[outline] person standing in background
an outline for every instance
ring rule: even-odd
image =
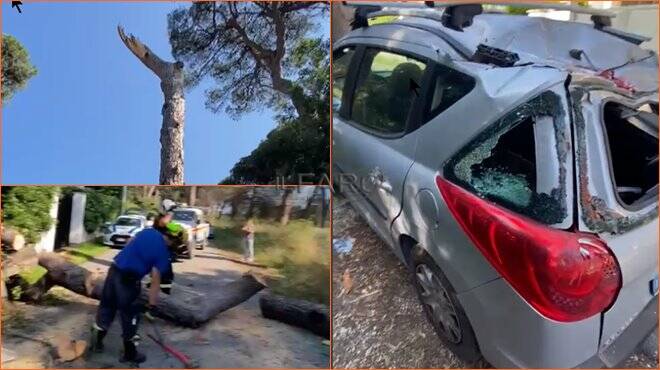
[[[243,244],[244,250],[244,260],[250,262],[254,262],[254,240],[255,228],[253,220],[250,217],[245,224],[242,229],[244,236]]]

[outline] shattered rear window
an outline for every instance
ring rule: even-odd
[[[551,92],[546,92],[515,109],[493,124],[462,149],[445,166],[445,177],[483,198],[490,200],[516,212],[548,225],[561,224],[568,216],[566,201],[566,170],[564,166],[567,148],[564,141],[566,136],[557,130],[563,130],[565,117],[559,96]]]
[[[656,199],[658,194],[658,114],[645,110],[649,105],[643,106],[638,109],[633,109],[614,102],[609,102],[604,105],[603,116],[616,192],[623,205],[632,206],[645,204]]]

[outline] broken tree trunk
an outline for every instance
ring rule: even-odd
[[[243,302],[265,287],[249,274],[245,274],[240,278],[221,287],[215,292],[202,292],[174,283],[171,295],[160,294],[155,314],[160,317],[183,326],[196,328],[208,321],[218,314]],[[79,294],[95,299],[100,299],[106,275],[95,274],[77,265],[54,253],[47,253],[40,256],[39,264],[48,270],[47,278],[54,284],[62,286]],[[139,301],[146,304],[148,298],[146,289],[142,289]]]
[[[185,111],[183,62],[166,62],[153,53],[149,48],[133,35],[126,35],[122,27],[118,26],[119,36],[128,49],[147,67],[155,73],[161,80],[161,86],[164,96],[164,103],[162,109],[163,121],[160,133],[161,152],[160,175],[160,184],[167,185],[179,185],[184,183],[184,163],[183,140]]]
[[[329,312],[326,306],[303,300],[290,298],[268,293],[261,296],[259,302],[262,315],[266,318],[280,321],[288,324],[306,329],[322,337],[329,338],[330,331]]]

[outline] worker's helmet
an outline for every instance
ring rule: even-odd
[[[177,204],[173,201],[169,199],[164,199],[161,203],[161,211],[163,214],[171,212],[177,207]]]

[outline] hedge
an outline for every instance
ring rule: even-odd
[[[3,223],[16,229],[21,232],[29,243],[36,243],[40,238],[41,233],[47,231],[52,225],[54,221],[50,215],[51,207],[55,196],[59,189],[57,187],[43,186],[37,186],[25,187],[21,186],[19,187],[6,187],[2,189]]]

